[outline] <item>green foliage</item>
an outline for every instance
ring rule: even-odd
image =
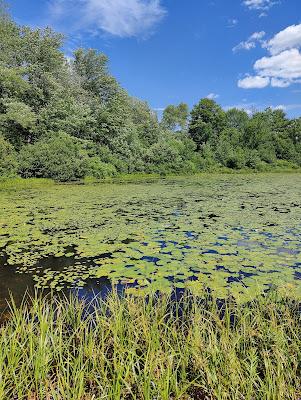
[[[15,174],[17,170],[17,161],[16,154],[12,145],[1,135],[0,136],[0,177],[6,176],[10,176]]]
[[[187,104],[183,103],[180,103],[180,104],[176,106],[172,105],[167,106],[164,111],[162,120],[161,124],[164,129],[168,129],[173,131],[179,129],[183,131],[187,129],[187,126],[189,111]]]
[[[113,98],[115,93],[119,89],[116,80],[108,74],[107,64],[108,60],[104,54],[100,53],[93,49],[77,49],[74,54],[74,59],[73,63],[75,72],[77,73],[81,80],[83,89],[90,93],[92,93],[102,102],[106,102]]]
[[[233,109],[229,109],[226,113],[226,124],[228,128],[233,128],[238,130],[241,132],[243,132],[248,122],[249,118],[248,114],[243,110],[240,110],[236,108],[231,108]]]
[[[51,178],[60,181],[70,181],[85,177],[85,155],[80,144],[76,140],[65,134],[60,134],[56,136],[52,136],[46,140],[37,142],[32,145],[25,146],[21,149],[19,157],[19,172],[21,176],[26,178],[31,177],[42,177]]]
[[[98,157],[90,157],[86,159],[85,164],[85,175],[93,177],[97,179],[101,179],[115,176],[117,173],[115,166],[107,163],[102,162]]]
[[[180,301],[176,302],[169,296],[151,294],[147,297],[121,296],[110,294],[105,301],[93,296],[93,301],[79,300],[73,295],[59,299],[35,296],[23,300],[20,309],[14,302],[10,306],[8,320],[0,327],[0,396],[4,399],[106,399],[110,400],[125,399],[209,399],[226,400],[249,399],[255,400],[272,399],[297,400],[300,396],[301,329],[299,304],[291,300],[288,295],[272,292],[265,296],[259,296],[246,306],[237,304],[229,297],[223,305],[215,296],[208,296],[203,292],[197,297],[185,292]]]
[[[93,49],[78,49],[68,61],[62,52],[63,36],[49,29],[34,29],[16,24],[10,17],[3,2],[0,14],[0,134],[15,148],[21,176],[52,177],[59,180],[74,180],[89,174],[98,179],[118,173],[193,173],[203,170],[215,170],[219,168],[236,169],[249,168],[257,170],[276,168],[278,160],[285,160],[294,165],[301,165],[301,119],[289,120],[281,110],[268,109],[250,116],[242,110],[231,109],[226,112],[213,100],[206,98],[193,107],[189,118],[188,106],[184,103],[167,106],[163,113],[162,122],[158,121],[157,115],[146,103],[131,97],[127,93],[109,73],[107,56]],[[68,140],[72,143],[70,152],[63,150],[62,142]],[[60,131],[65,133],[63,140]],[[55,135],[58,141],[54,146]]]
[[[214,101],[210,99],[206,98],[200,101],[193,109],[191,112],[191,118],[189,126],[189,134],[194,142],[196,143],[198,149],[201,149],[202,146],[208,142],[213,144],[217,139],[219,135],[224,128],[226,124],[226,118],[225,113],[219,105]]]

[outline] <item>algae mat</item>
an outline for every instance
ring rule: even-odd
[[[150,182],[121,183],[86,185],[45,185],[22,188],[0,186],[1,213],[0,218],[0,298],[9,284],[9,290],[25,289],[32,281],[37,288],[50,288],[59,291],[69,288],[85,287],[90,281],[99,284],[123,285],[128,291],[141,292],[159,290],[168,291],[172,288],[189,288],[196,293],[206,288],[213,290],[222,298],[230,293],[242,302],[274,286],[290,292],[292,296],[301,297],[301,174],[256,174],[250,175],[202,175],[194,177],[169,178]]]

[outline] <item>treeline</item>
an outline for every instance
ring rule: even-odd
[[[232,109],[226,112],[211,99],[203,99],[189,112],[188,105],[168,106],[164,111],[162,121],[158,121],[156,113],[145,103],[128,95],[109,72],[107,56],[92,49],[77,49],[71,59],[67,59],[62,51],[63,36],[49,29],[34,29],[16,24],[10,17],[2,4],[0,8],[0,176],[47,177],[62,181],[74,180],[89,176],[99,179],[123,173],[194,173],[204,170],[212,170],[221,168],[266,170],[276,167],[296,167],[301,165],[301,119],[288,119],[283,111],[268,109],[263,112],[256,112],[251,116],[242,110]]]

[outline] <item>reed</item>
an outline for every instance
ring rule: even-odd
[[[19,308],[10,301],[9,317],[0,327],[0,398],[4,400],[13,399],[47,400],[138,399],[205,399],[262,400],[301,399],[301,325],[299,304],[274,292],[244,305],[238,305],[230,299],[223,304],[206,294],[201,298],[186,294],[177,302],[167,295],[155,295],[143,298],[112,293],[104,300],[96,298],[90,303],[78,300],[76,296],[66,297],[26,297]]]

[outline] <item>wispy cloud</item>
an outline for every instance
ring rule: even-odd
[[[291,112],[295,110],[299,110],[301,109],[301,105],[300,103],[292,104],[280,104],[276,105],[268,104],[259,104],[254,102],[252,103],[243,103],[225,106],[223,107],[225,111],[234,108],[238,109],[243,110],[249,114],[250,115],[255,113],[256,112],[264,110],[268,108],[270,108],[274,110],[282,110],[286,112]]]
[[[273,38],[268,41],[261,43],[263,48],[267,48],[268,55],[256,61],[253,67],[255,75],[252,76],[248,74],[246,77],[238,81],[238,86],[245,89],[262,88],[269,86],[280,88],[285,88],[295,83],[301,83],[301,55],[300,51],[301,45],[301,24],[290,26],[276,34]]]
[[[265,35],[265,32],[263,31],[259,31],[261,32],[256,32],[254,33],[245,41],[240,42],[240,43],[231,50],[234,52],[236,52],[240,50],[249,50],[253,48],[255,48],[257,43],[263,43],[263,40],[262,40]]]
[[[210,93],[205,97],[212,100],[214,100],[220,97],[219,94],[214,93]]]
[[[243,3],[246,6],[250,9],[257,10],[267,10],[269,9],[276,4],[280,2],[279,1],[269,0],[244,0]]]
[[[248,115],[250,115],[256,112],[257,109],[256,104],[257,103],[237,103],[239,104],[228,105],[223,107],[224,110],[227,111],[234,108],[236,109],[245,111]]]
[[[95,35],[102,33],[106,33],[118,37],[145,37],[153,32],[155,27],[166,15],[166,11],[161,4],[161,0],[52,0],[49,4],[49,11],[50,17],[72,31],[81,31],[79,30],[89,31]]]

